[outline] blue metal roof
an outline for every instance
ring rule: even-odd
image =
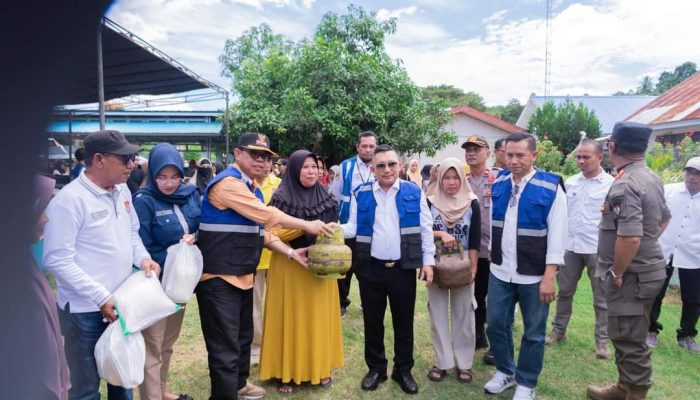
[[[629,116],[655,99],[657,96],[626,96],[549,96],[545,98],[544,96],[531,96],[530,100],[539,108],[547,101],[552,101],[558,106],[570,100],[577,105],[581,103],[590,110],[594,111],[596,116],[601,124],[601,133],[606,134],[611,133],[615,123],[625,120]]]
[[[117,130],[128,136],[209,136],[211,137],[220,135],[222,131],[222,123],[217,121],[208,122],[198,121],[194,122],[178,121],[152,121],[148,122],[138,121],[119,121],[113,122],[108,120],[106,123],[106,129],[111,130]],[[72,121],[72,132],[79,135],[84,134],[88,134],[99,130],[99,121]],[[51,121],[47,127],[46,132],[53,134],[68,134],[69,130],[68,121]]]

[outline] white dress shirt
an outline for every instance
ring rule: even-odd
[[[363,183],[376,180],[370,169],[370,164],[362,161],[360,157],[356,155],[355,165],[352,172],[351,193],[351,198],[354,189]],[[339,204],[343,195],[344,178],[343,174],[342,165],[341,166],[341,171],[339,175],[339,178],[334,181],[334,185],[331,191],[338,194]]]
[[[385,193],[376,181],[372,185],[372,192],[376,201],[375,218],[373,229],[371,245],[371,257],[383,260],[399,260],[401,256],[401,240],[398,211],[396,205],[396,195],[400,189],[401,180],[397,179],[393,186]],[[433,266],[435,262],[435,249],[432,226],[433,220],[424,194],[421,190],[420,209],[420,219],[423,265]],[[349,221],[342,225],[345,238],[355,238],[357,228],[357,204],[354,196],[351,197]],[[412,184],[405,181],[403,184]]]
[[[131,273],[133,265],[140,266],[143,260],[150,259],[150,255],[144,247],[139,235],[139,221],[132,203],[131,193],[125,184],[115,186],[112,192],[105,191],[89,179],[83,171],[78,178],[63,188],[50,203],[46,210],[48,221],[45,229],[44,262],[47,268],[56,278],[58,289],[57,299],[60,308],[65,309],[66,303],[70,303],[70,312],[74,313],[98,311],[100,306],[105,303],[110,295]]]
[[[494,276],[502,281],[520,284],[533,284],[542,281],[542,276],[521,275],[517,271],[517,234],[518,204],[514,206],[508,206],[505,215],[501,245],[502,251],[502,265],[491,263],[490,268]],[[563,265],[567,230],[567,207],[565,193],[558,184],[556,196],[547,218],[548,231],[547,238],[547,245],[546,264]],[[518,203],[525,187],[537,171],[533,171],[523,178],[518,185],[520,188],[516,197]],[[516,187],[510,174],[511,184]]]
[[[581,254],[596,254],[598,245],[598,228],[601,218],[601,207],[611,186],[614,181],[613,177],[601,169],[600,173],[595,177],[588,179],[581,172],[567,179],[565,183],[566,189],[567,207],[569,220],[568,227],[568,239],[566,250]]]
[[[665,185],[665,198],[672,217],[666,231],[660,236],[659,241],[667,261],[673,256],[673,266],[678,268],[695,269],[700,268],[700,193],[690,194],[684,182]]]

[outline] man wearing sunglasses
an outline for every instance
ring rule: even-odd
[[[349,220],[342,227],[346,238],[356,238],[354,257],[363,308],[365,343],[365,359],[369,371],[362,380],[361,389],[368,391],[377,389],[378,385],[387,379],[387,363],[384,344],[384,317],[388,298],[391,309],[394,332],[394,364],[391,376],[407,394],[417,394],[418,387],[410,372],[413,366],[413,324],[416,290],[416,270],[420,270],[419,278],[432,283],[435,251],[432,228],[432,217],[424,194],[415,183],[399,179],[400,166],[397,154],[391,146],[381,145],[375,148],[371,168],[376,178],[376,182],[367,182],[357,187],[351,200]]]
[[[138,217],[132,206],[132,196],[125,183],[134,167],[134,158],[140,147],[129,143],[119,131],[100,131],[89,135],[84,141],[85,151],[85,168],[76,179],[62,189],[47,208],[48,221],[45,231],[44,261],[47,268],[56,278],[58,289],[57,299],[67,361],[71,374],[70,398],[99,398],[99,378],[94,357],[94,345],[108,325],[117,319],[111,294],[131,273],[133,264],[145,271],[147,276],[159,273],[159,265],[151,259],[138,234],[139,226]],[[109,398],[123,400],[132,398],[131,390],[108,385]]]
[[[202,202],[198,244],[202,252],[204,262],[203,275],[196,290],[199,306],[201,325],[207,349],[211,384],[211,399],[260,399],[266,394],[264,389],[247,382],[249,376],[251,344],[254,336],[253,315],[253,298],[254,276],[264,244],[272,250],[283,253],[305,266],[306,248],[293,250],[273,235],[266,234],[266,227],[280,227],[301,230],[313,235],[332,234],[334,228],[319,220],[307,221],[291,217],[276,208],[264,205],[262,192],[256,182],[266,174],[266,164],[270,158],[278,156],[271,150],[268,136],[258,133],[245,133],[239,139],[234,152],[235,164],[215,176],[208,184]]]

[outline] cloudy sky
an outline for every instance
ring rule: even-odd
[[[488,105],[503,104],[513,97],[525,102],[531,93],[544,94],[545,0],[449,0],[373,1],[357,0],[352,2],[376,13],[380,18],[397,17],[397,33],[387,40],[386,47],[392,57],[401,59],[414,82],[420,86],[448,84],[481,94]],[[634,88],[643,75],[655,76],[686,61],[700,62],[695,33],[700,7],[700,0],[553,0],[551,52],[551,95],[606,95]],[[231,85],[229,80],[220,76],[218,59],[226,39],[234,39],[251,27],[267,22],[275,32],[296,40],[310,36],[323,15],[328,12],[344,13],[349,3],[327,0],[117,0],[106,15],[206,78],[228,89]]]

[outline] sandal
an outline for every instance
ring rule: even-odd
[[[291,395],[293,392],[293,387],[291,383],[292,382],[286,383],[284,383],[280,381],[277,386],[277,390],[279,394],[286,395]]]
[[[464,383],[468,383],[472,382],[473,378],[473,371],[470,369],[457,369],[457,380],[460,382]]]
[[[428,379],[434,382],[441,382],[444,378],[448,371],[440,369],[436,366],[434,364],[429,370],[427,374]]]
[[[319,385],[322,388],[326,388],[330,387],[333,383],[333,381],[332,377],[328,377],[328,378],[321,379]]]

